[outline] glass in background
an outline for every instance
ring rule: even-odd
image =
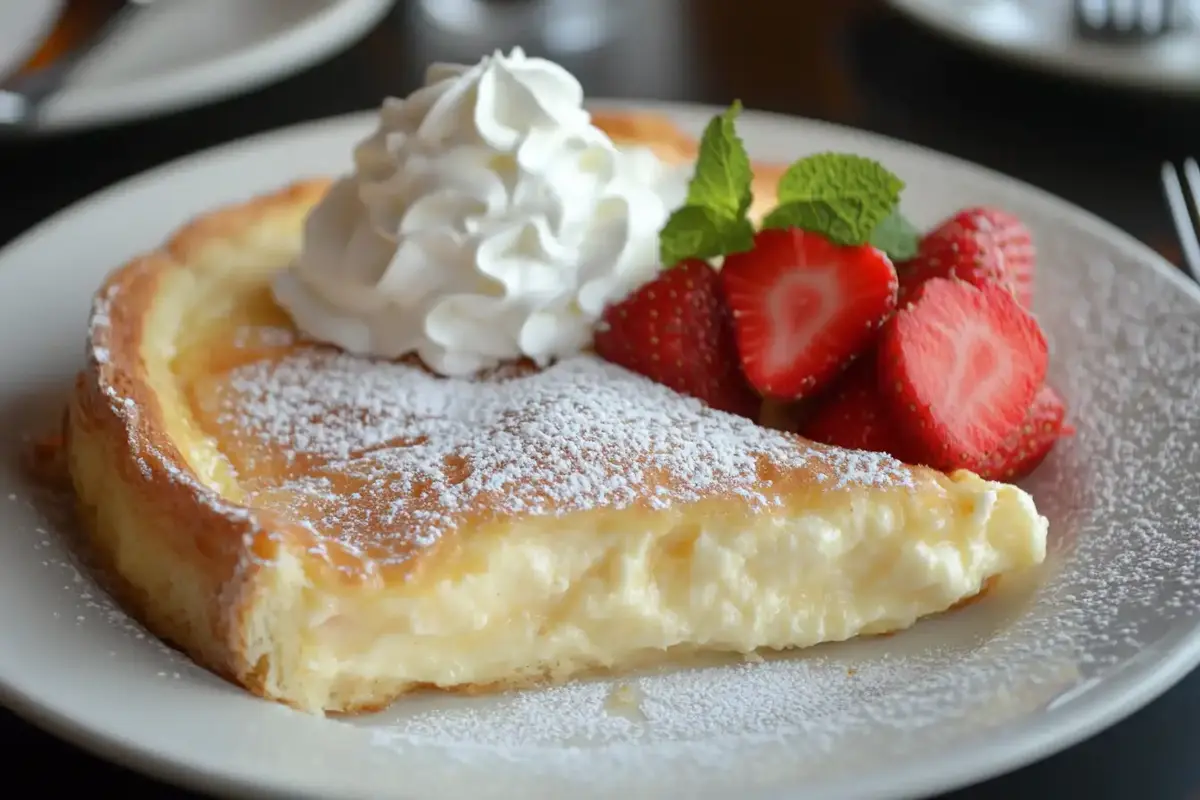
[[[484,53],[520,45],[531,55],[550,57],[580,78],[589,97],[620,97],[675,100],[696,100],[697,53],[692,45],[689,15],[693,0],[414,0],[403,23],[406,61],[422,65],[437,61],[475,63]]]
[[[524,41],[537,37],[551,53],[565,54],[580,53],[598,48],[613,35],[626,4],[601,0],[421,0],[420,4],[423,12],[432,23],[448,32],[465,38],[503,42]]]

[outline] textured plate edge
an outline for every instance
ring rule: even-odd
[[[834,783],[820,796],[826,800],[845,798],[887,799],[924,796],[977,783],[1048,757],[1098,733],[1140,709],[1173,687],[1200,663],[1200,619],[1191,628],[1170,634],[1149,650],[1163,655],[1140,663],[1124,662],[1093,690],[1045,713],[1036,729],[1014,723],[992,739],[953,746],[942,751],[939,759],[876,777],[852,778]],[[201,791],[244,795],[248,791],[260,798],[318,798],[300,786],[284,787],[280,782],[214,774],[163,755],[151,748],[72,721],[69,715],[42,704],[8,684],[0,683],[0,700],[22,718],[91,753],[164,780]],[[966,175],[1017,190],[1050,215],[1070,218],[1076,225],[1153,268],[1200,304],[1200,288],[1146,244],[1095,214],[1045,190],[990,168],[900,139],[837,124],[771,112],[746,111],[743,119],[773,126],[805,126],[848,141],[867,141],[943,162]],[[176,169],[208,160],[233,157],[272,142],[281,147],[288,139],[305,138],[341,128],[369,127],[375,112],[371,110],[295,124],[211,147],[144,171],[78,201],[41,222],[0,249],[0,263],[49,234],[65,218],[164,178]],[[596,98],[587,104],[593,108],[615,107],[638,108],[679,117],[703,118],[721,110],[711,105]],[[791,797],[789,790],[759,795],[762,800]]]

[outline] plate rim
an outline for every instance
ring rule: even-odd
[[[1007,46],[973,34],[963,25],[934,9],[928,0],[887,0],[890,6],[911,21],[972,51],[993,57],[1017,67],[1041,71],[1059,76],[1093,83],[1102,82],[1118,85],[1127,89],[1175,96],[1191,97],[1200,95],[1200,74],[1190,79],[1186,73],[1171,71],[1152,74],[1102,66],[1096,61],[1073,59],[1065,55],[1065,51],[1017,45]]]
[[[105,87],[67,87],[61,96],[47,107],[44,120],[34,130],[34,136],[51,136],[79,130],[99,129],[197,107],[218,100],[245,94],[321,62],[363,37],[381,21],[394,4],[396,0],[331,0],[324,8],[291,27],[236,51],[192,66]]]
[[[1098,684],[1105,691],[1082,702],[1046,709],[1035,726],[1017,724],[992,737],[966,745],[958,756],[909,765],[880,777],[862,776],[839,782],[828,797],[894,798],[946,791],[987,780],[1057,753],[1123,719],[1167,691],[1200,664],[1200,623],[1199,619],[1190,627],[1173,630],[1136,658],[1124,662]],[[251,792],[260,797],[312,797],[278,781],[210,772],[158,752],[152,745],[130,741],[95,726],[73,720],[68,713],[22,691],[18,685],[0,679],[0,702],[20,717],[89,752],[169,782],[208,792]],[[1043,189],[990,168],[904,140],[835,123],[773,112],[746,110],[743,117],[746,123],[819,130],[848,140],[866,140],[891,149],[941,161],[966,176],[1007,185],[1048,210],[1068,215],[1081,227],[1155,270],[1200,305],[1200,288],[1146,244],[1097,215]],[[327,117],[262,132],[204,149],[135,174],[75,202],[22,233],[0,249],[0,267],[49,236],[65,222],[126,193],[168,178],[178,168],[229,158],[258,148],[285,146],[288,141],[316,136],[335,128],[368,127],[377,113],[373,110]],[[703,104],[596,98],[587,102],[590,108],[617,107],[643,109],[680,117],[719,113],[719,107]]]

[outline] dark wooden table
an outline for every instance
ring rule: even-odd
[[[792,0],[788,3],[717,0],[631,0],[636,13],[600,48],[572,55],[552,54],[580,77],[589,94],[724,103],[738,96],[747,106],[833,120],[923,144],[1007,172],[1060,195],[1114,222],[1176,260],[1179,254],[1156,181],[1161,160],[1200,152],[1200,103],[1131,95],[1031,74],[977,58],[916,29],[874,0]],[[0,183],[9,199],[0,220],[0,246],[66,205],[125,177],[205,147],[291,123],[374,106],[384,94],[405,94],[419,84],[425,64],[432,60],[475,60],[484,43],[436,28],[412,3],[401,2],[377,29],[345,54],[277,85],[219,104],[131,126],[23,143],[0,143]],[[1006,798],[1043,792],[1092,798],[1200,799],[1200,675],[1195,673],[1149,707],[1095,738],[1018,772],[951,795],[956,798]],[[40,795],[85,786],[92,792],[174,798],[194,796],[95,759],[0,710],[0,752],[6,753],[6,785],[36,785]],[[546,40],[524,35],[485,46],[524,44],[531,52],[547,52]]]

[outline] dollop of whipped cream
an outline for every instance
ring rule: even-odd
[[[681,203],[685,179],[646,148],[621,149],[590,121],[580,83],[562,67],[515,49],[508,55],[497,52],[473,66],[436,64],[428,69],[425,86],[405,99],[384,101],[377,130],[356,147],[354,172],[337,181],[307,219],[301,255],[275,280],[274,295],[304,333],[355,354],[391,358],[415,352],[430,369],[447,376],[466,376],[524,356],[542,365],[587,348],[602,310],[652,278],[659,268],[658,235],[672,208]]]

